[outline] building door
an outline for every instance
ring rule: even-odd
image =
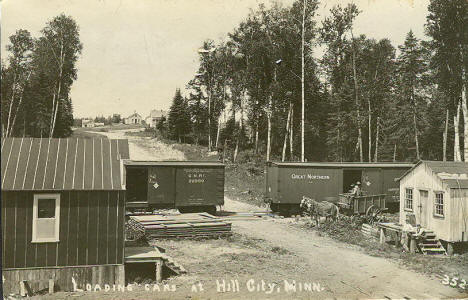
[[[343,169],[343,193],[347,193],[348,192],[352,189],[352,185],[356,184],[357,182],[361,182],[362,178],[362,170],[349,169],[345,169],[344,171]]]
[[[362,190],[366,192],[367,195],[374,195],[386,193],[382,190],[383,186],[381,178],[381,169],[375,168],[370,168],[368,169],[363,170],[361,183],[362,189]]]
[[[429,203],[428,195],[428,191],[426,190],[419,190],[419,199],[418,210],[417,210],[419,214],[417,221],[422,227],[426,227],[427,225],[427,214],[428,212],[427,207]]]

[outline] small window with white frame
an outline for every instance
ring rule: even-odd
[[[34,194],[33,213],[33,219],[32,242],[38,243],[43,242],[59,242],[60,204],[60,194]]]
[[[435,192],[434,207],[434,215],[440,217],[444,217],[444,193],[442,192]]]
[[[404,205],[405,210],[408,210],[412,211],[413,209],[413,189],[409,188],[406,188],[405,191],[405,207]]]

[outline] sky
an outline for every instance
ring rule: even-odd
[[[40,31],[50,19],[62,13],[73,17],[79,25],[83,50],[77,65],[79,78],[74,82],[71,92],[75,117],[92,117],[102,115],[107,116],[117,112],[126,117],[135,111],[146,117],[151,109],[162,109],[166,110],[170,107],[176,88],[184,89],[189,80],[194,76],[198,67],[198,49],[206,39],[221,40],[245,18],[251,9],[258,7],[259,3],[269,4],[271,0],[5,0],[1,1],[1,49],[2,61],[9,54],[4,50],[9,38],[18,28],[29,30],[33,36],[38,37]],[[394,46],[402,44],[408,31],[412,30],[418,38],[424,38],[424,26],[429,0],[353,0],[362,12],[355,21],[354,34],[365,34],[373,39],[389,38]],[[345,5],[352,0],[322,0],[318,12],[319,20],[328,14],[329,9],[338,3]],[[293,0],[279,0],[287,7]]]

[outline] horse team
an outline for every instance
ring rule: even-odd
[[[320,223],[319,221],[321,217],[325,217],[327,221],[330,219],[336,221],[340,214],[338,206],[333,203],[326,201],[317,201],[304,195],[300,204],[301,209],[312,218],[314,217],[317,227],[319,227]]]

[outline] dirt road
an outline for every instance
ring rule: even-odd
[[[165,144],[156,138],[143,137],[139,137],[135,136],[125,135],[125,132],[137,132],[143,129],[129,129],[125,130],[118,130],[106,132],[98,132],[104,135],[111,139],[128,139],[129,143],[130,159],[135,160],[185,160],[185,157],[183,153],[175,149],[170,145]]]
[[[325,237],[318,236],[316,232],[305,231],[289,225],[294,220],[282,219],[267,219],[255,222],[243,221],[233,221],[233,230],[252,237],[264,239],[288,250],[303,258],[309,263],[311,280],[324,284],[333,297],[360,298],[364,297],[401,299],[406,297],[421,299],[463,297],[457,291],[441,284],[440,280],[432,279],[408,270],[403,269],[395,263],[383,258],[373,257],[360,252],[357,247],[340,243]],[[258,211],[258,207],[226,199],[225,209],[231,211]]]

